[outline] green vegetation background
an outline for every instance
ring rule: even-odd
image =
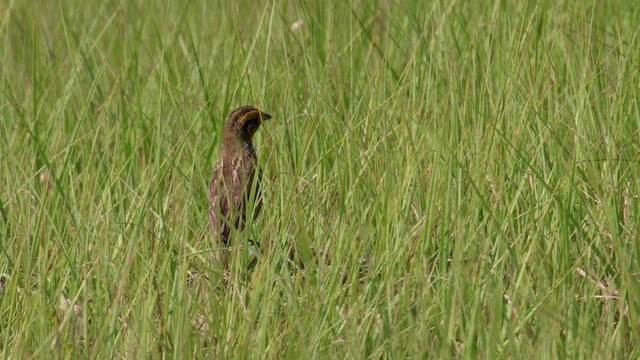
[[[234,1],[7,1],[0,2],[0,355],[4,358],[227,358],[635,358],[639,357],[640,122],[640,10],[635,1]],[[261,217],[230,248],[231,278],[223,284],[208,228],[206,189],[210,170],[216,157],[224,118],[234,107],[255,104],[275,117],[256,136],[264,174],[265,205]],[[250,237],[262,242],[260,259],[252,271],[244,270],[251,257],[243,246]]]

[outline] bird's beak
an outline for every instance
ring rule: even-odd
[[[261,111],[260,115],[261,119],[261,123],[263,121],[268,120],[272,118],[271,115],[270,115],[266,113],[262,113]]]

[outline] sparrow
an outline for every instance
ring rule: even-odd
[[[249,201],[253,202],[253,218],[257,217],[262,207],[262,198],[259,190],[261,175],[257,168],[258,157],[252,142],[252,138],[265,120],[270,120],[271,116],[251,106],[242,106],[231,112],[226,121],[222,136],[222,142],[218,160],[213,168],[208,190],[208,197],[210,202],[209,217],[210,228],[223,245],[227,246],[232,227],[238,231],[242,231],[245,224]]]

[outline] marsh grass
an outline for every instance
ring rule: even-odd
[[[54,2],[11,1],[0,4],[0,180],[0,352],[4,358],[152,358],[637,358],[639,342],[639,179],[640,78],[639,11],[632,1],[423,2],[419,1],[281,2],[219,4],[205,1],[167,2],[61,0]],[[230,252],[231,276],[225,285],[207,226],[206,190],[210,169],[217,155],[223,120],[235,106],[256,104],[275,117],[258,134],[257,144],[264,173],[265,208],[260,218],[235,240]],[[249,238],[260,240],[261,250],[256,266],[247,272]]]

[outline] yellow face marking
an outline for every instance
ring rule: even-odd
[[[241,126],[244,126],[249,120],[254,119],[259,119],[261,123],[262,121],[270,119],[271,117],[270,115],[263,113],[262,113],[258,110],[254,109],[249,111],[241,117],[240,122]]]
[[[259,118],[259,111],[257,110],[250,110],[242,116],[239,123],[243,126],[250,120],[255,118]]]

